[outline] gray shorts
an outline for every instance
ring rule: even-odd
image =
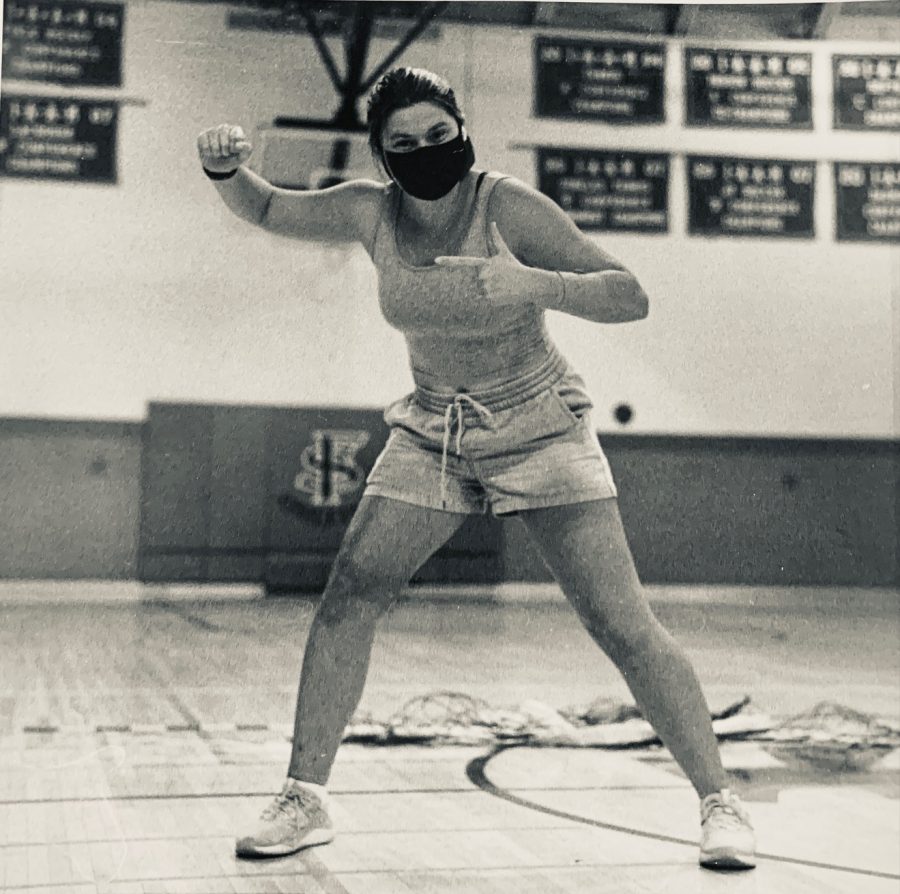
[[[383,416],[392,431],[368,478],[365,494],[392,498],[419,506],[459,513],[504,515],[524,510],[617,497],[616,486],[590,420],[591,400],[580,377],[569,370],[558,355],[549,359],[543,368],[489,391],[439,394],[420,388],[390,405]]]

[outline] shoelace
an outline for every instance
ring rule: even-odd
[[[461,454],[461,442],[465,424],[464,404],[468,403],[478,414],[483,423],[490,427],[493,414],[483,405],[466,393],[455,394],[453,401],[448,404],[445,412],[441,469],[441,495],[442,507],[446,509],[447,497],[447,469],[450,439],[453,426],[453,412],[456,411],[456,436],[455,453],[458,458]]]
[[[268,821],[275,820],[281,815],[291,816],[290,806],[293,801],[300,809],[304,814],[309,800],[302,795],[304,794],[293,790],[286,790],[281,792],[269,806],[262,812],[262,819]]]
[[[705,804],[703,822],[712,822],[721,827],[736,828],[749,824],[749,820],[737,804],[722,799],[716,798],[711,800]]]

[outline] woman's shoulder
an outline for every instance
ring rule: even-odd
[[[537,189],[526,183],[518,177],[500,172],[488,172],[488,176],[495,181],[494,191],[499,199],[514,203],[539,201],[545,197]]]
[[[390,195],[390,184],[368,179],[356,178],[330,187],[329,191],[340,194],[341,204],[350,212],[353,219],[349,224],[359,228],[365,233],[370,232],[380,219]]]
[[[553,199],[516,177],[506,176],[496,184],[487,217],[500,227],[503,237],[514,253],[530,265],[547,269],[558,269],[560,251],[572,245],[584,245],[584,237],[576,227],[573,220]]]
[[[493,180],[491,192],[491,211],[497,219],[514,221],[528,218],[536,213],[546,210],[548,204],[555,206],[551,199],[533,187],[514,176],[496,172],[489,172],[488,176]]]
[[[395,183],[361,179],[354,179],[341,184],[339,188],[344,188],[353,193],[353,206],[357,211],[350,226],[355,230],[370,256],[374,259],[375,245],[379,231],[390,219],[390,210],[395,200],[397,189]]]

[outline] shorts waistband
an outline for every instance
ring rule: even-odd
[[[568,371],[568,363],[554,346],[539,365],[508,381],[489,388],[470,391],[448,392],[439,392],[417,385],[415,389],[415,400],[423,408],[429,411],[442,414],[446,412],[448,406],[453,405],[461,393],[490,411],[510,409],[534,397],[560,380]],[[464,410],[466,414],[477,415],[477,411],[467,405]]]

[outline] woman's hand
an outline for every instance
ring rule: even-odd
[[[239,126],[224,124],[204,131],[198,137],[197,144],[201,163],[204,168],[215,173],[228,173],[236,169],[250,158],[252,146]]]
[[[444,267],[459,267],[478,268],[478,278],[484,298],[493,304],[502,305],[528,303],[542,304],[557,288],[555,273],[523,265],[510,250],[499,231],[496,222],[490,222],[490,234],[492,255],[488,257],[456,256],[440,256],[435,259],[435,264]]]

